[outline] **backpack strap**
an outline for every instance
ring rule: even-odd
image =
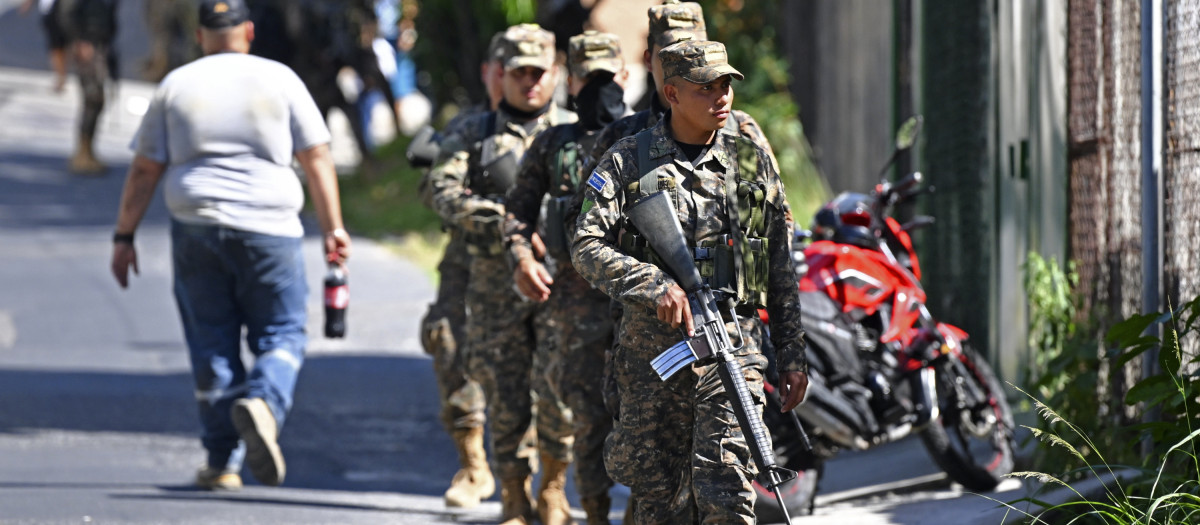
[[[657,174],[653,172],[658,167],[658,163],[652,163],[649,156],[650,144],[653,137],[650,129],[645,129],[636,134],[635,138],[637,142],[637,160],[639,172],[639,181],[638,186],[640,195],[645,196],[651,195],[657,192],[659,188]]]
[[[741,230],[740,210],[737,193],[739,177],[739,173],[742,169],[741,160],[744,156],[739,147],[738,140],[735,136],[726,138],[726,146],[732,158],[731,169],[726,170],[724,177],[726,189],[727,204],[731,233],[733,240],[732,246],[733,250],[734,275],[736,280],[735,290],[745,290],[745,275],[742,248],[742,244],[745,240],[746,234]]]

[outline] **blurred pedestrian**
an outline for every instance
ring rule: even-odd
[[[337,181],[328,147],[330,134],[313,100],[298,77],[283,64],[248,55],[255,29],[242,0],[201,0],[198,37],[205,56],[170,73],[159,86],[132,144],[136,155],[128,173],[116,225],[111,267],[121,288],[128,286],[128,270],[138,271],[133,236],[161,178],[166,177],[164,192],[172,217],[171,229],[175,295],[189,349],[207,459],[195,478],[198,486],[208,489],[240,489],[240,470],[244,459],[255,478],[265,485],[279,485],[287,470],[277,439],[292,404],[295,385],[305,355],[307,286],[301,248],[303,230],[298,215],[305,196],[291,165],[294,157],[303,168],[329,262],[346,263],[351,241],[342,227]],[[240,356],[242,330],[255,361],[248,371]]]
[[[570,412],[546,382],[538,348],[549,332],[546,315],[515,292],[501,228],[504,217],[504,195],[515,179],[519,160],[535,137],[550,126],[574,120],[574,114],[557,108],[551,99],[558,79],[553,35],[535,24],[510,26],[500,41],[504,72],[499,109],[472,117],[442,141],[440,159],[430,174],[433,207],[444,220],[462,228],[465,242],[472,256],[467,291],[467,370],[486,392],[496,469],[501,485],[502,520],[505,525],[528,524],[534,521],[530,487],[534,456],[541,454],[542,476],[538,507],[544,521],[566,508],[565,494],[560,483],[570,459],[572,440]]]
[[[196,58],[200,51],[195,42],[194,34],[197,26],[195,0],[154,0],[145,2],[145,20],[149,35],[149,55],[141,66],[144,78],[156,82],[160,80],[170,71]]]
[[[108,169],[96,157],[94,149],[94,139],[100,116],[105,104],[105,88],[108,81],[116,75],[118,58],[113,45],[117,30],[117,12],[118,0],[57,0],[61,5],[59,9],[59,21],[71,43],[73,59],[79,79],[83,100],[75,150],[68,165],[72,172],[81,175],[103,175]]]
[[[66,50],[68,43],[66,35],[58,19],[59,3],[55,0],[25,0],[18,11],[23,15],[30,11],[35,3],[37,5],[47,43],[49,63],[55,75],[53,86],[54,92],[63,92],[67,75]]]
[[[579,121],[555,126],[538,135],[525,153],[515,185],[507,192],[505,233],[515,286],[527,299],[540,303],[551,319],[553,347],[547,348],[546,378],[572,411],[576,486],[590,525],[607,525],[611,502],[608,491],[614,483],[604,469],[603,446],[613,422],[603,402],[602,387],[605,355],[612,344],[612,321],[609,315],[609,298],[584,280],[571,265],[564,215],[567,203],[587,174],[583,171],[588,154],[598,131],[626,113],[622,89],[627,76],[617,36],[591,30],[568,40],[568,91]],[[537,258],[531,242],[536,231],[545,242],[545,256]]]

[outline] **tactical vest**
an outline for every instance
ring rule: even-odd
[[[480,119],[479,139],[471,146],[471,155],[475,161],[470,164],[478,168],[469,170],[467,186],[474,194],[502,204],[506,193],[516,179],[519,159],[511,150],[502,155],[497,154],[497,138],[501,133],[497,111],[490,111],[484,118]],[[471,224],[463,229],[464,240],[471,255],[495,256],[504,253],[503,230],[504,215],[471,218]]]
[[[729,218],[732,231],[717,238],[704,240],[692,247],[696,264],[701,276],[714,292],[734,299],[744,314],[747,307],[761,308],[766,306],[770,262],[766,214],[766,183],[758,179],[759,165],[756,144],[740,135],[726,134],[719,140],[725,140],[725,148],[734,154],[733,169],[724,175],[728,208],[737,212]],[[636,134],[639,179],[626,185],[627,202],[632,203],[660,191],[667,191],[673,203],[678,203],[678,192],[674,179],[666,172],[656,169],[661,165],[648,158],[652,131],[648,129]],[[619,242],[622,251],[642,261],[663,267],[661,260],[642,235],[635,231],[629,221],[623,220],[624,230]],[[729,119],[727,126],[736,129],[736,123]]]
[[[564,136],[565,142],[554,152],[551,174],[544,211],[544,242],[549,252],[562,260],[569,260],[569,243],[566,220],[567,213],[571,201],[579,184],[584,162],[583,147],[580,142],[582,131],[578,125],[570,125],[568,133]]]

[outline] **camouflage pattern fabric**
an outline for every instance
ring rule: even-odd
[[[555,40],[553,34],[547,31],[536,24],[518,24],[507,29],[498,43],[498,53],[506,70],[519,67],[530,66],[548,70],[554,66],[555,56]]]
[[[625,138],[605,154],[584,188],[585,198],[574,236],[573,261],[580,274],[624,306],[611,365],[620,398],[620,415],[604,447],[607,470],[616,481],[629,485],[636,503],[634,518],[637,523],[753,523],[754,492],[751,485],[756,469],[713,365],[699,366],[661,382],[650,366],[650,360],[683,337],[679,330],[657,320],[655,302],[674,282],[663,270],[622,253],[617,247],[626,207],[632,204],[628,186],[640,178],[635,138]],[[711,147],[693,164],[670,137],[665,119],[653,128],[649,157],[663,164],[657,168],[660,178],[675,183],[677,216],[690,246],[730,232],[724,176],[727,170],[738,169],[736,137],[729,129],[719,130]],[[765,149],[755,148],[759,170],[754,179],[766,185],[770,270],[767,305],[772,321],[771,337],[775,345],[781,372],[806,370],[796,279],[793,269],[784,214],[786,200],[782,184]],[[760,410],[763,404],[762,377],[767,362],[751,337],[737,353]],[[757,319],[741,317],[742,328],[748,335]],[[736,329],[731,322],[726,325],[736,344]]]
[[[486,403],[482,387],[468,376],[464,360],[466,341],[466,294],[471,258],[460,230],[445,227],[450,238],[438,267],[439,285],[435,302],[431,304],[421,322],[422,345],[433,360],[434,371],[439,390],[440,418],[447,432],[453,434],[453,430],[484,426]],[[465,109],[447,123],[443,135],[460,133],[464,122],[487,111],[483,103]],[[431,173],[427,170],[420,182],[419,191],[424,203],[432,209],[432,192],[429,180]]]
[[[546,263],[554,278],[549,299],[539,307],[549,318],[556,344],[547,351],[547,380],[572,412],[576,487],[582,498],[605,494],[614,485],[603,464],[603,443],[612,426],[612,418],[605,407],[602,392],[604,375],[596,373],[604,369],[606,352],[611,348],[613,328],[609,314],[609,298],[584,280],[571,266],[568,254],[550,251]],[[574,144],[578,149],[591,138],[577,123],[553,127],[538,135],[524,155],[519,177],[507,195],[505,233],[509,248],[508,252],[513,268],[522,259],[534,257],[529,238],[538,227],[543,199],[573,195],[581,179],[582,161],[570,166],[560,166],[560,152]]]
[[[649,26],[648,45],[653,46],[665,47],[674,43],[686,40],[707,40],[707,34],[701,5],[695,2],[683,2],[670,1],[658,6],[653,6],[648,9]]]
[[[90,142],[95,135],[99,119],[105,105],[105,85],[111,74],[110,68],[111,64],[109,58],[111,50],[109,43],[91,43],[93,50],[88,60],[78,60],[75,65],[78,76],[82,94],[83,102],[79,124],[79,132],[80,140]]]
[[[492,253],[475,245],[470,267],[466,296],[468,314],[466,356],[468,374],[482,385],[487,403],[497,475],[502,479],[521,478],[532,473],[532,460],[540,451],[570,462],[571,434],[570,412],[549,387],[544,378],[544,360],[535,356],[551,348],[552,322],[532,303],[524,301],[513,288],[512,272],[503,251]],[[482,167],[510,153],[519,158],[536,135],[551,126],[573,118],[572,114],[552,108],[529,122],[520,120],[502,110],[469,117],[459,131],[448,134],[441,144],[441,158],[430,172],[431,204],[445,222],[466,232],[481,232],[479,217],[487,224],[495,213],[503,214],[503,193]],[[494,230],[499,241],[501,233],[498,221]],[[536,448],[531,438],[536,435]]]
[[[678,76],[689,82],[700,84],[707,84],[727,75],[742,81],[745,77],[729,64],[727,52],[724,45],[718,42],[702,40],[687,40],[677,42],[661,49],[659,55],[662,66],[664,81]]]
[[[440,277],[436,300],[430,306],[421,323],[422,344],[426,352],[431,355],[436,379],[439,388],[440,418],[447,432],[453,434],[454,430],[467,428],[482,427],[486,421],[485,410],[486,406],[484,393],[480,385],[468,377],[464,358],[467,339],[465,335],[467,321],[466,298],[470,261],[462,235],[455,230],[449,230],[450,238],[441,261],[437,267]]]
[[[589,30],[570,38],[568,46],[568,67],[571,75],[581,78],[585,78],[590,74],[597,71],[607,71],[615,74],[621,71],[623,67],[620,44],[617,36],[610,33],[605,33],[593,30]]]

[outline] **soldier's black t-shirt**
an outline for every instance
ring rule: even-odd
[[[708,144],[688,144],[676,140],[675,142],[684,154],[693,164],[703,156],[711,146]]]

